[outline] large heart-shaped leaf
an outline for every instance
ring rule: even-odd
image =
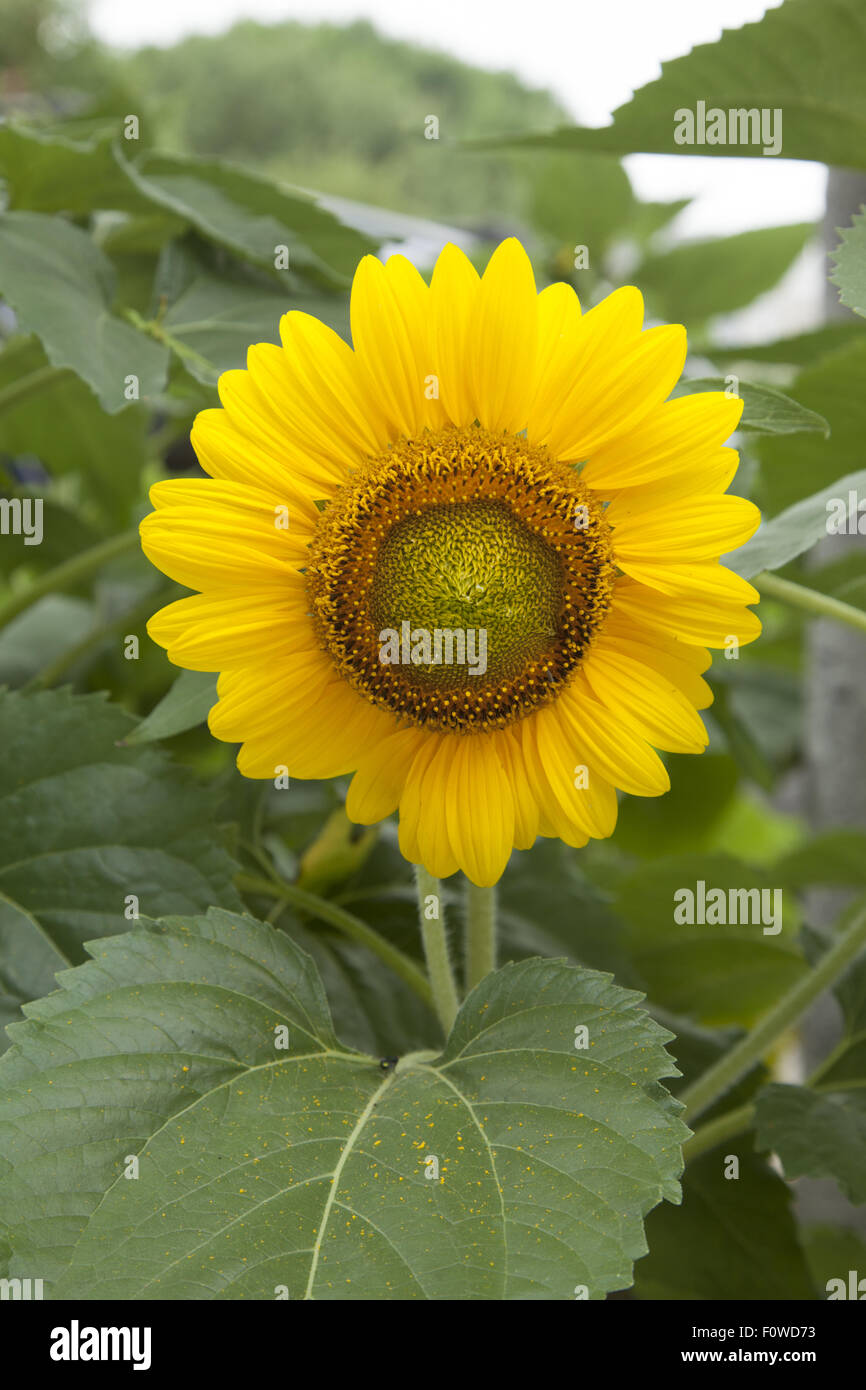
[[[688,1133],[659,1077],[675,1073],[663,1043],[671,1037],[638,1006],[641,998],[602,975],[555,961],[527,960],[493,973],[466,999],[444,1051],[408,1054],[394,1067],[340,1045],[333,1032],[321,982],[310,958],[281,932],[240,916],[214,909],[204,918],[149,923],[93,946],[94,961],[61,977],[62,990],[30,1007],[0,1068],[0,1202],[13,1272],[37,1269],[57,1298],[563,1299],[600,1297],[631,1282],[632,1262],[646,1251],[642,1219],[661,1199],[679,1200],[680,1144]]]
[[[700,45],[686,55],[662,64],[662,76],[644,87],[614,113],[612,124],[600,128],[568,127],[546,134],[516,137],[496,143],[625,153],[636,152],[765,158],[765,149],[774,150],[773,133],[778,134],[782,158],[818,161],[857,169],[866,167],[866,92],[862,79],[866,50],[866,25],[861,0],[787,0],[783,5],[769,9],[760,21],[723,32],[718,42]],[[700,142],[699,102],[711,122],[714,107],[724,110],[726,139]],[[769,123],[756,140],[740,142],[740,117],[753,109]],[[681,143],[676,132],[690,133],[677,114],[687,108],[695,118],[692,143]],[[731,109],[737,114],[733,127],[728,120]]]

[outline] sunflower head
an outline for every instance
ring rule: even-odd
[[[314,540],[307,572],[313,615],[323,643],[348,681],[371,701],[416,726],[470,734],[508,726],[538,706],[554,700],[587,649],[608,608],[615,574],[605,513],[573,468],[556,462],[521,437],[492,433],[474,424],[460,429],[450,426],[396,443],[385,455],[360,468],[335,495]],[[465,658],[467,641],[484,657],[472,663],[452,659],[461,637]],[[399,634],[400,644],[387,654],[382,644]]]
[[[362,260],[351,292],[352,349],[319,321],[294,311],[283,316],[280,345],[251,347],[246,368],[220,378],[221,408],[198,415],[192,438],[207,478],[158,483],[150,494],[156,510],[141,524],[144,550],[164,572],[198,592],[157,613],[148,629],[182,667],[221,671],[210,727],[216,737],[242,744],[237,765],[250,777],[353,775],[346,806],[351,818],[368,825],[399,809],[402,852],[440,877],[462,868],[477,885],[496,881],[512,849],[552,834],[575,846],[614,830],[618,789],[650,797],[667,790],[667,771],[656,750],[701,752],[708,739],[698,713],[713,698],[702,677],[712,647],[753,640],[761,626],[748,608],[758,592],[719,564],[719,556],[747,540],[760,520],[753,504],[727,493],[738,458],[725,444],[739,420],[741,401],[716,392],[667,399],[683,367],[686,334],[678,325],[643,329],[641,295],[626,287],[583,315],[573,290],[561,283],[537,293],[527,255],[513,239],[499,246],[482,277],[453,245],[444,249],[428,286],[404,257]]]

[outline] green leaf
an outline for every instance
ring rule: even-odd
[[[39,388],[7,408],[0,408],[0,453],[13,457],[38,458],[53,476],[76,474],[80,480],[80,490],[91,512],[114,524],[129,525],[129,509],[140,493],[140,473],[147,459],[149,418],[144,405],[132,405],[115,415],[106,415],[92,391],[72,372],[56,376],[47,384],[38,385],[49,363],[37,339],[14,339],[0,354],[0,403],[5,387],[34,380]],[[29,562],[39,565],[42,559],[32,559],[33,549],[55,552],[70,541],[75,549],[87,548],[80,524],[52,527],[52,521],[60,519],[46,509],[44,546],[26,548],[32,553]]]
[[[836,1096],[822,1094],[802,1086],[773,1083],[759,1093],[756,1112],[757,1144],[759,1149],[779,1154],[787,1179],[803,1177],[834,1179],[851,1202],[866,1203],[866,1169],[862,1160],[866,1147],[866,1110],[861,1093],[846,1091]],[[858,1084],[863,1087],[866,1077],[862,1077]]]
[[[829,323],[806,333],[790,336],[770,343],[730,345],[711,344],[704,349],[706,355],[720,364],[746,362],[777,363],[803,367],[811,365],[824,356],[864,339],[865,327],[854,319]]]
[[[820,834],[776,862],[776,872],[785,883],[793,888],[820,885],[834,885],[866,888],[866,833],[853,829],[837,829]]]
[[[4,534],[0,554],[0,571],[5,577],[21,566],[34,573],[49,570],[88,549],[103,539],[84,517],[69,507],[53,500],[51,496],[40,496],[41,489],[26,485],[2,491],[6,498],[40,500],[42,504],[42,536],[38,544],[27,544],[28,538],[24,532]],[[0,452],[4,452],[3,441],[9,437],[3,427],[4,422],[0,416]]]
[[[866,96],[862,76],[866,60],[866,21],[860,0],[787,0],[781,7],[768,10],[761,20],[723,33],[717,42],[698,46],[687,55],[662,64],[662,76],[639,90],[632,99],[614,112],[612,124],[603,128],[567,127],[548,134],[512,137],[495,144],[603,151],[619,154],[642,152],[708,156],[763,157],[764,144],[678,144],[674,137],[678,112],[685,107],[696,113],[698,100],[707,108],[783,110],[781,155],[788,159],[812,160],[852,168],[866,168]]]
[[[758,445],[761,464],[761,504],[765,512],[774,513],[829,486],[842,475],[863,470],[863,440],[866,435],[866,392],[862,389],[866,375],[866,340],[861,339],[825,357],[799,374],[788,392],[801,405],[820,414],[830,424],[831,436],[826,440],[815,433],[793,438],[760,440]]]
[[[674,914],[685,900],[674,897],[681,889],[693,892],[696,918],[701,881],[706,893],[719,888],[725,893],[725,918],[732,904],[741,916],[740,899],[731,899],[730,890],[769,889],[768,907],[774,907],[773,890],[781,885],[773,873],[721,854],[660,858],[653,864],[642,864],[619,888],[613,906],[629,928],[627,943],[650,999],[668,1010],[710,1023],[749,1022],[803,975],[806,967],[795,941],[795,928],[790,901],[783,896],[783,924],[778,934],[764,933],[766,923],[676,922]]]
[[[660,230],[666,226],[691,203],[690,197],[676,200],[657,202],[637,202],[634,208],[632,219],[627,231],[640,242],[647,242]]]
[[[817,569],[810,567],[808,577],[809,587],[848,603],[853,606],[866,610],[866,576],[861,555],[854,549]]]
[[[802,681],[798,673],[760,662],[760,656],[767,651],[763,640],[760,647],[743,652],[735,663],[715,663],[712,675],[718,694],[719,711],[714,703],[710,717],[718,722],[728,741],[729,749],[759,785],[771,784],[777,775],[797,757],[802,738],[803,718],[803,700]],[[765,806],[762,817],[765,828],[769,828],[772,818]]]
[[[739,778],[737,769],[731,758],[706,752],[700,759],[687,755],[672,755],[670,762],[671,789],[663,798],[655,799],[636,797],[623,798],[615,831],[618,848],[650,859],[657,859],[660,845],[669,853],[685,853],[709,848],[719,821],[735,796]],[[718,702],[718,694],[712,710],[715,715]]]
[[[744,406],[738,429],[767,435],[787,435],[806,432],[820,432],[825,438],[829,433],[829,426],[822,416],[805,408],[796,401],[775,388],[737,380],[735,394],[742,398]],[[727,378],[687,378],[679,382],[672,395],[678,396],[700,392],[727,390]]]
[[[557,840],[539,839],[531,850],[515,853],[498,888],[501,949],[507,958],[533,954],[565,954],[576,963],[613,974],[618,981],[638,988],[640,984],[624,946],[624,926],[603,894],[590,882],[582,870],[580,855]]]
[[[809,1266],[816,1287],[829,1293],[828,1283],[832,1279],[843,1278],[847,1285],[849,1269],[866,1270],[866,1240],[853,1230],[825,1225],[808,1227],[800,1233]]]
[[[281,1287],[294,1299],[573,1299],[580,1285],[594,1298],[630,1284],[633,1260],[645,1252],[641,1218],[662,1199],[677,1201],[684,1127],[659,1079],[673,1070],[662,1043],[670,1036],[639,1008],[638,997],[599,975],[552,961],[524,961],[490,975],[466,1000],[443,1054],[415,1053],[383,1073],[376,1058],[350,1051],[335,1039],[322,986],[311,960],[279,931],[215,909],[204,918],[142,924],[130,934],[98,943],[92,963],[63,976],[61,991],[31,1006],[0,1069],[0,1208],[12,1250],[11,1271],[37,1266],[56,1298],[273,1299]],[[130,1153],[139,1157],[140,1181],[124,1178]],[[591,1047],[575,1050],[575,1029],[585,1024]],[[438,1160],[438,1181],[425,1177],[427,1156]],[[279,1027],[288,1029],[287,1048],[277,1048]]]
[[[51,992],[55,987],[55,973],[62,962],[51,941],[44,935],[37,919],[0,893],[0,1030],[19,1019],[22,1003]],[[0,1052],[8,1043],[5,1032],[0,1031]]]
[[[122,161],[130,181],[145,197],[190,222],[204,236],[231,251],[239,257],[284,279],[287,272],[275,270],[276,247],[287,246],[289,253],[289,269],[328,286],[346,286],[359,258],[376,246],[317,203],[314,196],[295,189],[289,189],[226,162],[146,153],[136,163]]]
[[[743,718],[733,705],[730,691],[723,683],[715,692],[711,718],[722,732],[731,758],[744,774],[766,790],[771,790],[775,780],[775,772],[754,734],[750,721]]]
[[[168,738],[199,725],[205,721],[211,708],[216,702],[216,674],[196,671],[183,671],[163,698],[147,717],[138,724],[124,739],[124,745],[128,747]]]
[[[14,1004],[34,998],[44,987],[46,961],[54,969],[83,960],[83,941],[128,929],[127,898],[137,897],[142,913],[197,912],[216,902],[234,908],[239,902],[231,881],[235,866],[219,844],[212,818],[212,798],[184,771],[153,750],[128,750],[119,746],[135,724],[131,716],[97,696],[73,696],[67,691],[32,694],[0,693],[0,726],[4,755],[0,763],[0,894],[22,926],[0,937],[0,975],[15,983]]]
[[[618,161],[591,155],[569,159],[553,155],[539,165],[533,178],[530,206],[532,223],[562,244],[588,246],[591,266],[600,264],[606,247],[614,236],[623,231],[636,203],[628,176]]]
[[[724,564],[747,579],[757,575],[763,571],[779,569],[810,549],[828,534],[828,502],[840,499],[848,509],[849,492],[866,489],[866,470],[840,479],[822,491],[797,503],[772,519],[763,521],[755,535],[740,549],[722,558]]]
[[[95,621],[93,604],[84,600],[61,594],[50,594],[14,619],[0,631],[0,683],[15,686],[21,684],[66,651],[72,648],[92,630]]]
[[[722,238],[683,243],[663,253],[647,257],[635,272],[635,278],[641,289],[651,294],[666,318],[688,324],[743,307],[776,284],[801,252],[816,230],[813,224],[798,224],[757,229]]]
[[[853,310],[858,314],[866,318],[866,208],[861,208],[860,213],[854,215],[851,227],[842,231],[842,242],[832,255],[835,262],[835,269],[829,280],[840,289],[840,302]]]
[[[635,1269],[635,1293],[643,1300],[812,1300],[815,1295],[791,1210],[792,1193],[783,1181],[762,1161],[743,1149],[742,1141],[730,1141],[726,1149],[739,1155],[739,1176],[726,1178],[724,1154],[720,1149],[689,1162],[683,1180],[683,1203],[677,1209],[665,1204],[651,1213],[646,1224],[650,1252]]]
[[[63,212],[69,215],[83,215],[98,209],[113,209],[139,212],[149,210],[148,200],[134,188],[120,167],[114,154],[113,137],[107,135],[91,141],[73,141],[57,133],[48,133],[14,124],[0,127],[0,174],[7,184],[9,207],[43,213]]]
[[[195,279],[174,302],[161,322],[173,341],[179,342],[210,364],[211,368],[194,358],[185,359],[188,367],[199,380],[211,385],[222,371],[244,366],[249,345],[261,342],[280,343],[279,320],[290,309],[302,310],[326,321],[344,336],[349,336],[346,297],[323,295],[304,295],[273,291],[202,275]]]
[[[157,396],[165,384],[168,361],[167,349],[111,314],[114,272],[110,262],[85,232],[60,218],[19,211],[0,216],[0,291],[17,312],[24,328],[37,333],[53,366],[70,368],[93,389],[105,410],[115,414],[130,403],[125,394],[129,376],[137,377],[139,399]]]
[[[420,1049],[435,1048],[441,1039],[441,1028],[433,1012],[390,970],[371,966],[370,952],[364,947],[343,938],[319,921],[303,926],[292,913],[279,916],[279,925],[299,947],[312,957],[320,973],[332,1011],[339,1021],[341,1039],[351,1047],[378,1057],[399,1055]],[[414,902],[407,899],[401,906],[404,921],[412,923],[415,916]],[[366,910],[370,904],[365,903],[361,909],[367,922],[379,924]]]

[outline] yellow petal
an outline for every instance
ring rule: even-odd
[[[237,484],[280,494],[289,506],[310,508],[312,498],[331,497],[337,485],[336,480],[303,452],[275,438],[266,443],[243,433],[231,420],[225,409],[215,408],[199,412],[194,422],[190,438],[201,466],[212,479],[231,480]]]
[[[317,690],[309,687],[285,709],[285,719],[273,718],[267,730],[246,739],[238,756],[237,765],[242,774],[249,777],[274,777],[278,768],[285,767],[291,777],[321,780],[354,772],[367,750],[394,730],[393,718],[366,701],[341,679]]]
[[[386,818],[397,809],[406,783],[409,769],[426,736],[421,729],[397,729],[383,739],[362,758],[349,788],[346,800],[346,813],[352,821],[365,825],[373,824]]]
[[[667,574],[687,575],[690,570],[707,571],[697,577],[706,584],[702,590],[695,582],[690,586],[686,576],[679,592],[668,594],[630,579],[618,582],[616,590],[617,611],[648,627],[679,638],[684,643],[706,647],[725,648],[734,636],[742,645],[752,641],[761,633],[761,621],[743,603],[756,601],[759,596],[751,586],[720,566],[682,567],[667,567]],[[727,587],[712,588],[706,586],[716,581],[719,575],[735,580],[745,587],[746,597],[741,599]]]
[[[497,752],[511,784],[515,816],[514,847],[520,850],[531,849],[539,833],[539,810],[526,769],[520,740],[512,725],[495,734]]]
[[[253,524],[268,532],[275,530],[309,541],[314,533],[319,514],[314,504],[307,497],[294,497],[290,500],[277,489],[262,489],[250,484],[209,478],[173,478],[151,485],[149,499],[156,510],[181,507],[189,511],[197,507],[201,516],[212,508],[216,517],[230,524],[232,517],[239,514],[245,525]]]
[[[318,649],[304,649],[290,655],[276,664],[261,659],[257,664],[224,671],[220,674],[217,685],[219,702],[211,711],[208,722],[211,733],[221,741],[237,742],[280,729],[322,695],[334,681],[333,661]]]
[[[147,515],[139,525],[142,549],[155,565],[176,582],[198,590],[224,590],[272,587],[281,580],[290,583],[292,574],[309,561],[308,544],[303,537],[279,530],[274,525],[273,513],[260,515],[228,509],[179,506],[161,509]]]
[[[760,525],[760,512],[751,501],[731,494],[706,498],[684,499],[669,507],[662,506],[624,519],[615,526],[613,541],[617,562],[625,569],[627,563],[653,565],[662,557],[671,565],[715,559],[745,543]]]
[[[543,408],[543,402],[550,380],[557,376],[562,366],[569,361],[574,351],[581,320],[581,308],[577,295],[571,286],[558,281],[540,292],[537,299],[538,321],[538,342],[535,364],[534,383],[529,419],[536,413],[536,402],[540,412]]]
[[[609,644],[599,649],[597,644],[582,665],[581,669],[592,692],[611,712],[658,748],[673,752],[701,753],[709,741],[705,728],[695,710],[672,682],[621,649],[616,650]]]
[[[572,397],[581,392],[585,381],[592,384],[610,375],[620,357],[637,341],[643,317],[643,302],[640,293],[633,287],[624,287],[615,291],[581,317],[566,314],[554,349],[549,355],[547,369],[543,378],[539,376],[527,423],[527,437],[532,444],[547,444]]]
[[[602,634],[596,638],[585,660],[585,665],[611,650],[620,652],[634,660],[651,667],[677,688],[696,709],[707,708],[713,701],[713,692],[701,674],[711,665],[711,657],[704,647],[689,645],[647,625],[642,625],[621,616],[618,610],[606,620]]]
[[[588,763],[585,750],[576,736],[574,725],[561,717],[558,704],[540,709],[532,719],[542,772],[551,793],[544,805],[546,813],[557,825],[563,815],[573,831],[597,838],[607,838],[614,832],[617,816],[617,797],[611,784]]]
[[[280,321],[280,334],[283,347],[283,389],[279,396],[285,412],[292,422],[293,435],[300,443],[315,444],[316,452],[324,458],[336,458],[348,468],[354,467],[360,459],[383,452],[389,440],[388,428],[369,393],[364,388],[364,380],[352,350],[335,331],[312,316],[302,312],[290,311]]]
[[[604,442],[632,428],[652,409],[667,397],[681,374],[686,354],[686,332],[680,325],[666,325],[646,330],[611,364],[592,359],[578,376],[576,385],[554,422],[548,445],[554,456],[564,460],[584,460]]]
[[[736,474],[739,461],[737,451],[725,447],[715,454],[695,462],[694,467],[642,485],[613,490],[607,494],[606,519],[614,528],[630,517],[640,516],[661,507],[668,508],[685,500],[724,494]]]
[[[429,394],[434,388],[436,373],[431,330],[430,291],[415,267],[403,256],[395,255],[384,265],[374,256],[363,257],[354,276],[351,299],[351,325],[356,357],[370,393],[388,423],[391,433],[414,437],[424,425],[436,429],[446,418],[440,401]]]
[[[430,283],[431,327],[433,353],[441,403],[448,417],[455,425],[471,425],[475,418],[475,408],[470,387],[470,364],[473,348],[469,335],[480,278],[472,263],[458,247],[450,243],[444,247],[437,260]]]
[[[690,563],[639,563],[617,556],[617,561],[622,569],[641,584],[673,597],[706,600],[722,605],[726,604],[736,606],[760,601],[760,594],[746,579],[716,562]]]
[[[534,380],[538,317],[537,296],[532,268],[525,251],[516,239],[510,237],[495,250],[482,277],[473,311],[470,330],[472,394],[475,416],[484,428],[519,432],[525,427]]]
[[[494,885],[504,873],[514,842],[515,817],[511,784],[497,753],[496,740],[481,735],[457,737],[447,751],[443,748],[439,756],[447,767],[447,781],[444,807],[450,844],[459,866],[472,883],[482,887]]]
[[[607,490],[643,484],[684,470],[692,470],[696,461],[707,455],[713,456],[737,428],[744,402],[738,397],[729,397],[723,392],[703,392],[666,401],[651,412],[633,429],[617,436],[595,450],[581,472],[581,480],[589,486]]]
[[[325,455],[316,450],[315,445],[308,447],[267,392],[267,378],[262,389],[252,371],[239,369],[222,373],[218,382],[219,396],[229,423],[257,452],[271,458],[275,473],[283,469],[290,478],[293,474],[306,491],[324,487],[318,495],[327,495],[345,480],[347,468],[334,454]],[[208,432],[204,448],[213,443],[212,417],[209,411],[205,422]],[[202,432],[200,428],[193,431],[193,442],[196,449],[202,441]],[[261,358],[256,356],[256,350],[250,349],[249,359],[261,367]],[[270,347],[270,352],[281,357],[280,349],[272,345],[262,345]],[[203,466],[210,470],[202,458]]]
[[[445,809],[448,766],[441,755],[443,741],[434,735],[427,738],[418,750],[409,770],[401,797],[398,835],[401,853],[412,863],[422,865],[436,878],[445,878],[456,872],[459,866],[448,837]]]
[[[305,612],[304,589],[288,598],[280,591],[262,595],[258,593],[241,597],[230,595],[194,595],[180,599],[157,612],[146,625],[149,636],[166,650],[170,661],[188,669],[203,671],[218,671],[249,664],[257,664],[269,653],[277,662],[297,651],[317,647],[318,643],[311,621]]]
[[[584,677],[579,672],[557,701],[558,716],[571,728],[577,744],[586,750],[586,760],[591,772],[595,770],[614,786],[636,795],[649,796],[659,795],[669,790],[670,782],[664,765],[650,745],[592,695]]]

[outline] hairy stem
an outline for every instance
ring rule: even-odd
[[[13,408],[40,391],[60,380],[71,376],[70,370],[64,367],[57,367],[50,365],[44,365],[11,382],[0,391],[0,412]]]
[[[430,985],[423,972],[412,960],[375,930],[336,903],[281,880],[277,881],[242,873],[235,876],[235,884],[242,891],[276,899],[285,905],[291,905],[322,921],[328,922],[348,937],[366,947],[387,965],[428,1005],[433,1006],[434,1000]]]
[[[466,890],[466,920],[467,924],[466,943],[466,987],[468,992],[496,968],[496,904],[495,887],[481,888],[467,881]]]
[[[445,924],[444,907],[439,882],[421,866],[416,866],[416,879],[418,898],[419,922],[430,984],[437,1014],[446,1037],[450,1034],[458,1007],[458,998],[449,953]]]
[[[21,592],[12,594],[0,607],[0,628],[5,626],[43,597],[82,582],[100,569],[105,563],[137,547],[139,540],[137,529],[110,538],[75,556],[42,575]]]
[[[692,1137],[683,1145],[683,1156],[686,1161],[691,1161],[724,1141],[736,1137],[751,1127],[755,1113],[754,1103],[749,1103],[728,1112],[700,1126]]]
[[[754,578],[754,583],[761,593],[789,604],[816,616],[833,618],[866,633],[866,611],[853,606],[833,597],[765,571]]]

